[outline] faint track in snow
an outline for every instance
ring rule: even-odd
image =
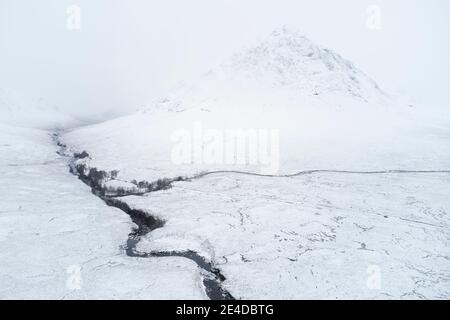
[[[399,169],[391,170],[365,171],[339,170],[327,169],[316,169],[312,170],[299,171],[295,173],[282,175],[274,175],[260,174],[251,172],[230,170],[224,170],[204,172],[190,177],[185,178],[185,180],[193,180],[200,179],[207,176],[211,175],[220,174],[234,174],[254,176],[260,177],[281,178],[287,178],[300,176],[305,175],[309,175],[319,173],[327,173],[350,174],[396,174],[415,173],[420,174],[443,173],[450,173],[450,170],[397,170]]]
[[[234,170],[222,170],[203,172],[190,176],[186,176],[169,179],[164,179],[152,182],[147,182],[149,188],[141,192],[129,191],[114,194],[114,191],[104,189],[99,182],[102,178],[100,176],[99,181],[95,181],[95,176],[91,177],[90,170],[94,170],[96,174],[103,173],[95,168],[90,168],[84,167],[83,170],[77,170],[75,163],[77,159],[75,155],[70,156],[64,153],[66,146],[58,141],[58,135],[55,133],[54,138],[55,142],[61,149],[58,153],[71,159],[71,172],[86,184],[90,186],[93,194],[100,198],[109,206],[116,207],[129,215],[133,221],[138,227],[130,233],[124,250],[128,256],[138,258],[167,257],[181,257],[189,259],[197,264],[200,269],[204,271],[203,276],[203,283],[205,287],[206,293],[210,299],[217,300],[229,300],[234,299],[232,295],[222,287],[222,282],[226,280],[219,270],[215,267],[213,263],[201,256],[196,252],[191,250],[181,251],[162,251],[140,252],[136,248],[142,237],[155,229],[163,227],[165,222],[156,218],[141,210],[130,208],[129,205],[119,198],[132,195],[137,196],[142,196],[149,193],[167,189],[171,187],[174,182],[181,181],[190,181],[203,178],[211,175],[222,174],[232,174],[272,178],[291,178],[302,176],[324,173],[347,174],[376,175],[374,174],[438,174],[442,173],[449,174],[450,170],[403,170],[399,169],[364,171],[351,170],[317,169],[300,171],[291,174],[273,175]],[[87,174],[83,173],[84,168],[88,170]],[[118,180],[112,178],[109,180]]]

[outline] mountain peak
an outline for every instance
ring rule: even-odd
[[[294,37],[299,38],[307,39],[303,34],[296,29],[288,26],[286,25],[284,25],[280,27],[273,30],[270,36],[274,38]]]
[[[307,94],[322,94],[334,92],[346,93],[367,100],[366,95],[372,95],[381,92],[375,82],[358,69],[350,62],[331,50],[317,45],[296,30],[284,26],[273,31],[269,37],[258,45],[234,56],[227,65],[230,73],[243,74],[247,77],[258,79],[273,86],[290,86],[302,91]]]
[[[185,86],[175,92],[158,104],[163,108],[180,111],[194,107],[210,108],[217,106],[228,108],[230,104],[239,105],[260,104],[262,100],[266,105],[270,100],[277,101],[284,99],[290,99],[294,105],[323,103],[329,105],[343,105],[348,102],[353,103],[367,102],[378,104],[385,102],[385,96],[374,81],[357,68],[350,62],[331,50],[318,45],[294,29],[284,26],[273,31],[266,39],[255,46],[237,53],[217,68],[210,71],[197,82],[190,86]]]

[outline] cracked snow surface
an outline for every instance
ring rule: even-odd
[[[123,200],[137,208],[148,208],[152,214],[167,221],[165,227],[152,232],[137,246],[142,250],[166,250],[176,248],[193,248],[214,260],[227,278],[225,283],[234,296],[241,298],[288,298],[448,298],[450,294],[450,234],[448,213],[450,209],[449,187],[450,173],[374,174],[370,175],[352,174],[320,173],[289,178],[255,177],[221,173],[190,182],[176,182],[171,189],[141,197],[128,197]],[[375,269],[379,281],[372,284]]]
[[[140,252],[195,252],[218,268],[225,279],[220,285],[236,299],[336,299],[385,299],[448,299],[450,295],[450,234],[448,213],[450,209],[450,172],[448,168],[448,126],[422,123],[401,113],[390,118],[388,111],[378,111],[378,118],[367,117],[356,126],[348,125],[344,119],[354,117],[353,110],[344,112],[334,112],[336,123],[348,130],[335,130],[333,125],[325,123],[315,129],[308,126],[306,117],[291,117],[282,122],[283,133],[280,138],[280,170],[278,175],[262,176],[257,169],[247,166],[193,164],[175,165],[170,157],[170,133],[178,127],[186,128],[202,115],[198,112],[139,114],[68,132],[61,137],[73,153],[86,151],[89,156],[76,161],[87,168],[117,173],[101,182],[111,193],[136,194],[118,198],[131,208],[143,211],[164,222],[164,226],[142,236],[135,248]],[[324,144],[316,129],[332,132],[333,144]],[[242,128],[263,127],[253,119],[239,124]],[[147,186],[158,185],[158,181],[168,187],[157,191]],[[215,127],[215,122],[207,122],[212,112],[204,120],[204,126]]]
[[[0,298],[105,299],[296,299],[450,299],[450,129],[448,111],[424,107],[406,106],[388,96],[364,73],[332,51],[318,46],[299,34],[283,28],[275,32],[261,45],[237,55],[188,86],[182,86],[157,103],[130,115],[91,125],[69,129],[55,136],[49,131],[0,125]],[[247,148],[224,149],[224,134],[229,130],[278,131],[268,149],[261,141],[247,144],[270,154],[260,158],[272,161],[224,161],[242,158]],[[214,132],[220,137],[215,142],[209,139]],[[223,146],[212,153],[215,143]],[[180,154],[189,156],[176,162]],[[63,119],[56,122],[63,127]]]
[[[197,112],[141,114],[67,132],[61,140],[76,152],[86,151],[90,156],[78,161],[88,167],[109,172],[118,171],[117,177],[105,180],[104,185],[112,190],[125,189],[139,194],[119,198],[132,208],[144,211],[156,218],[165,221],[164,227],[154,230],[142,237],[136,247],[138,251],[195,251],[219,269],[226,279],[221,285],[236,299],[346,298],[403,299],[448,299],[450,295],[450,234],[449,230],[450,180],[447,125],[434,125],[409,118],[407,112],[394,115],[387,111],[371,110],[379,117],[366,117],[355,126],[345,121],[356,115],[352,111],[326,113],[335,115],[336,126],[347,130],[337,130],[329,122],[312,129],[307,123],[309,118],[289,116],[283,123],[280,141],[280,176],[263,176],[257,169],[247,166],[238,166],[195,164],[175,165],[170,158],[170,133],[178,127],[188,127],[202,114]],[[143,182],[169,181],[170,188],[149,193],[137,187],[136,180]],[[314,130],[332,132],[333,143],[325,144]],[[253,119],[239,124],[242,128],[263,127]],[[212,113],[203,118],[205,126],[216,127],[216,122],[207,122]]]
[[[48,298],[61,299],[84,298],[179,298],[208,299],[205,281],[207,275],[194,260],[173,253],[190,252],[213,264],[225,278],[221,286],[237,299],[354,298],[448,299],[450,295],[450,234],[448,213],[450,209],[450,172],[395,172],[366,174],[347,172],[307,172],[301,175],[284,177],[268,177],[228,172],[211,173],[186,181],[174,181],[162,190],[115,198],[126,204],[132,209],[139,210],[165,222],[163,226],[142,235],[134,245],[137,253],[150,253],[151,259],[126,255],[127,236],[135,226],[123,211],[107,205],[67,170],[67,158],[59,155],[50,135],[44,131],[1,126],[1,177],[0,192],[2,196],[0,245],[1,265],[0,270],[1,298]],[[103,181],[112,191],[111,180],[119,187],[128,183],[116,178]],[[73,267],[80,270],[79,279],[73,277]],[[89,164],[89,159],[78,159],[80,163]]]
[[[153,250],[145,252],[135,249],[143,237],[156,229],[164,227],[165,221],[149,214],[147,210],[133,208],[120,198],[126,196],[133,195],[137,195],[141,196],[145,194],[170,188],[172,183],[181,180],[181,178],[173,179],[161,179],[154,183],[149,183],[144,181],[131,183],[121,180],[117,180],[118,171],[107,172],[87,167],[85,159],[90,155],[85,151],[78,153],[70,154],[67,150],[67,146],[61,142],[58,133],[54,133],[53,138],[56,145],[60,148],[57,153],[68,158],[70,171],[91,188],[92,194],[100,198],[108,206],[117,208],[129,216],[136,225],[128,236],[128,238],[125,248],[126,255],[133,258],[147,258],[180,257],[188,259],[195,263],[198,267],[205,291],[205,295],[214,300],[234,300],[233,296],[223,288],[222,284],[226,279],[212,261],[202,256],[195,251],[191,250]],[[120,185],[125,183],[125,187]]]
[[[184,299],[207,299],[196,264],[186,259],[174,257],[148,260],[126,257],[124,246],[133,225],[128,216],[118,209],[108,207],[99,199],[92,195],[90,189],[69,173],[66,159],[56,154],[57,150],[48,132],[1,125],[0,141],[0,191],[1,197],[0,220],[0,299],[135,299],[163,298]]]

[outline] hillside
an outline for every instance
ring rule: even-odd
[[[82,124],[82,122],[59,110],[59,108],[48,103],[43,99],[35,99],[24,97],[23,94],[4,88],[0,88],[0,123],[25,127],[29,127],[41,129],[51,129],[49,130],[71,127]]]

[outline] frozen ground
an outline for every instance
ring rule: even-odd
[[[67,159],[56,154],[57,149],[48,132],[0,125],[0,190],[1,198],[0,221],[0,299],[135,299],[162,299],[166,298],[201,299],[206,297],[196,265],[188,260],[180,258],[149,259],[143,260],[126,256],[123,247],[133,224],[128,216],[118,209],[108,207],[99,199],[91,194],[90,189],[68,172]]]
[[[448,299],[450,295],[450,232],[449,225],[450,197],[450,173],[428,174],[413,173],[373,174],[318,173],[288,178],[257,177],[237,174],[213,174],[191,182],[177,182],[171,189],[139,197],[126,197],[126,202],[167,221],[165,227],[151,232],[138,248],[142,251],[189,248],[197,251],[215,261],[227,278],[226,287],[235,297],[251,299],[271,299],[402,298]]]
[[[448,299],[450,295],[450,234],[449,230],[450,190],[450,123],[447,112],[439,114],[394,102],[369,78],[347,61],[329,50],[315,46],[308,40],[294,32],[283,30],[273,34],[266,42],[237,56],[199,80],[194,86],[182,88],[161,101],[157,108],[93,126],[88,126],[67,132],[62,139],[73,152],[87,151],[90,156],[78,161],[79,165],[109,172],[117,170],[115,178],[104,179],[103,185],[113,190],[121,188],[135,192],[139,181],[153,182],[165,178],[188,177],[193,179],[173,183],[171,189],[120,198],[130,206],[165,221],[165,225],[145,235],[137,245],[138,251],[195,251],[218,267],[226,278],[223,285],[234,297],[255,299],[334,298]],[[279,165],[273,177],[233,173],[237,171],[260,174],[262,167],[249,164],[207,163],[194,162],[181,164],[173,162],[174,134],[183,130],[195,135],[195,124],[222,132],[228,129],[279,129]],[[290,177],[275,177],[315,169],[356,172],[316,172]],[[200,150],[208,149],[208,141],[203,141]],[[208,175],[202,172],[226,171]],[[425,170],[442,172],[412,172]]]
[[[450,165],[450,123],[447,110],[440,113],[395,103],[368,77],[349,62],[330,50],[319,47],[297,33],[282,29],[271,35],[267,41],[236,56],[200,79],[198,83],[180,89],[147,110],[103,123],[67,130],[59,135],[60,151],[73,159],[59,155],[49,132],[2,125],[0,129],[1,212],[0,219],[0,298],[210,298],[205,280],[213,273],[217,284],[235,298],[268,299],[350,298],[405,299],[450,299]],[[279,144],[270,146],[277,156],[275,171],[266,172],[261,163],[188,162],[180,164],[173,159],[174,135],[181,132],[194,135],[199,122],[203,129],[224,132],[228,129],[256,129],[279,130]],[[73,272],[81,268],[81,290],[73,289]],[[68,172],[68,161],[94,192]],[[133,226],[127,213],[134,215],[140,229],[127,238]],[[192,151],[209,149],[210,141],[203,140]],[[119,208],[107,207],[102,199]],[[154,219],[139,219],[146,214]],[[178,177],[185,181],[169,182]]]
[[[258,299],[331,298],[448,299],[450,295],[450,231],[449,226],[450,194],[450,172],[446,166],[447,152],[445,129],[438,128],[428,136],[418,137],[416,148],[407,137],[408,145],[396,149],[398,155],[394,159],[379,153],[379,162],[364,162],[352,168],[353,161],[337,164],[324,152],[323,162],[327,168],[357,172],[312,172],[290,177],[272,177],[225,172],[197,176],[190,180],[172,183],[172,188],[149,193],[139,196],[128,196],[119,198],[133,209],[138,209],[166,222],[164,226],[145,235],[137,245],[138,252],[183,251],[194,251],[215,265],[226,278],[222,286],[236,298]],[[95,138],[103,140],[96,146],[89,144],[77,150],[88,150],[92,157],[78,162],[109,171],[117,164],[128,174],[135,171],[138,179],[152,181],[166,177],[158,169],[138,171],[133,158],[128,172],[128,152],[118,152],[111,158],[106,150],[121,150],[120,139],[110,139],[109,133],[102,136],[98,131]],[[122,176],[120,170],[117,178],[104,183],[113,190],[118,187],[135,188],[130,176]],[[187,168],[186,177],[209,168]],[[143,148],[141,152],[136,161],[153,157]],[[168,162],[170,167],[179,170],[168,178],[184,174],[175,164]],[[433,146],[435,154],[422,153],[428,147]],[[436,170],[441,172],[414,172],[414,170]],[[411,165],[410,159],[422,159],[415,165]],[[405,170],[400,172],[388,171],[394,168]],[[220,169],[229,171],[234,168],[228,166]],[[392,149],[392,144],[379,147]],[[350,159],[360,156],[349,153]],[[74,139],[75,131],[69,140]]]
[[[132,196],[120,198],[134,208],[138,208],[166,221],[165,227],[154,230],[139,243],[137,248],[140,252],[193,250],[214,263],[227,279],[223,286],[237,298],[433,298],[448,299],[450,283],[449,243],[450,173],[399,173],[377,174],[319,173],[282,178],[253,176],[229,173],[209,174],[191,182],[176,182],[170,190],[154,192],[141,197]],[[107,206],[67,170],[67,159],[57,155],[49,133],[38,130],[1,126],[1,155],[2,197],[0,247],[2,264],[0,270],[1,298],[206,298],[198,269],[191,260],[175,257],[143,259],[126,257],[123,247],[132,226],[129,217],[121,211]]]

